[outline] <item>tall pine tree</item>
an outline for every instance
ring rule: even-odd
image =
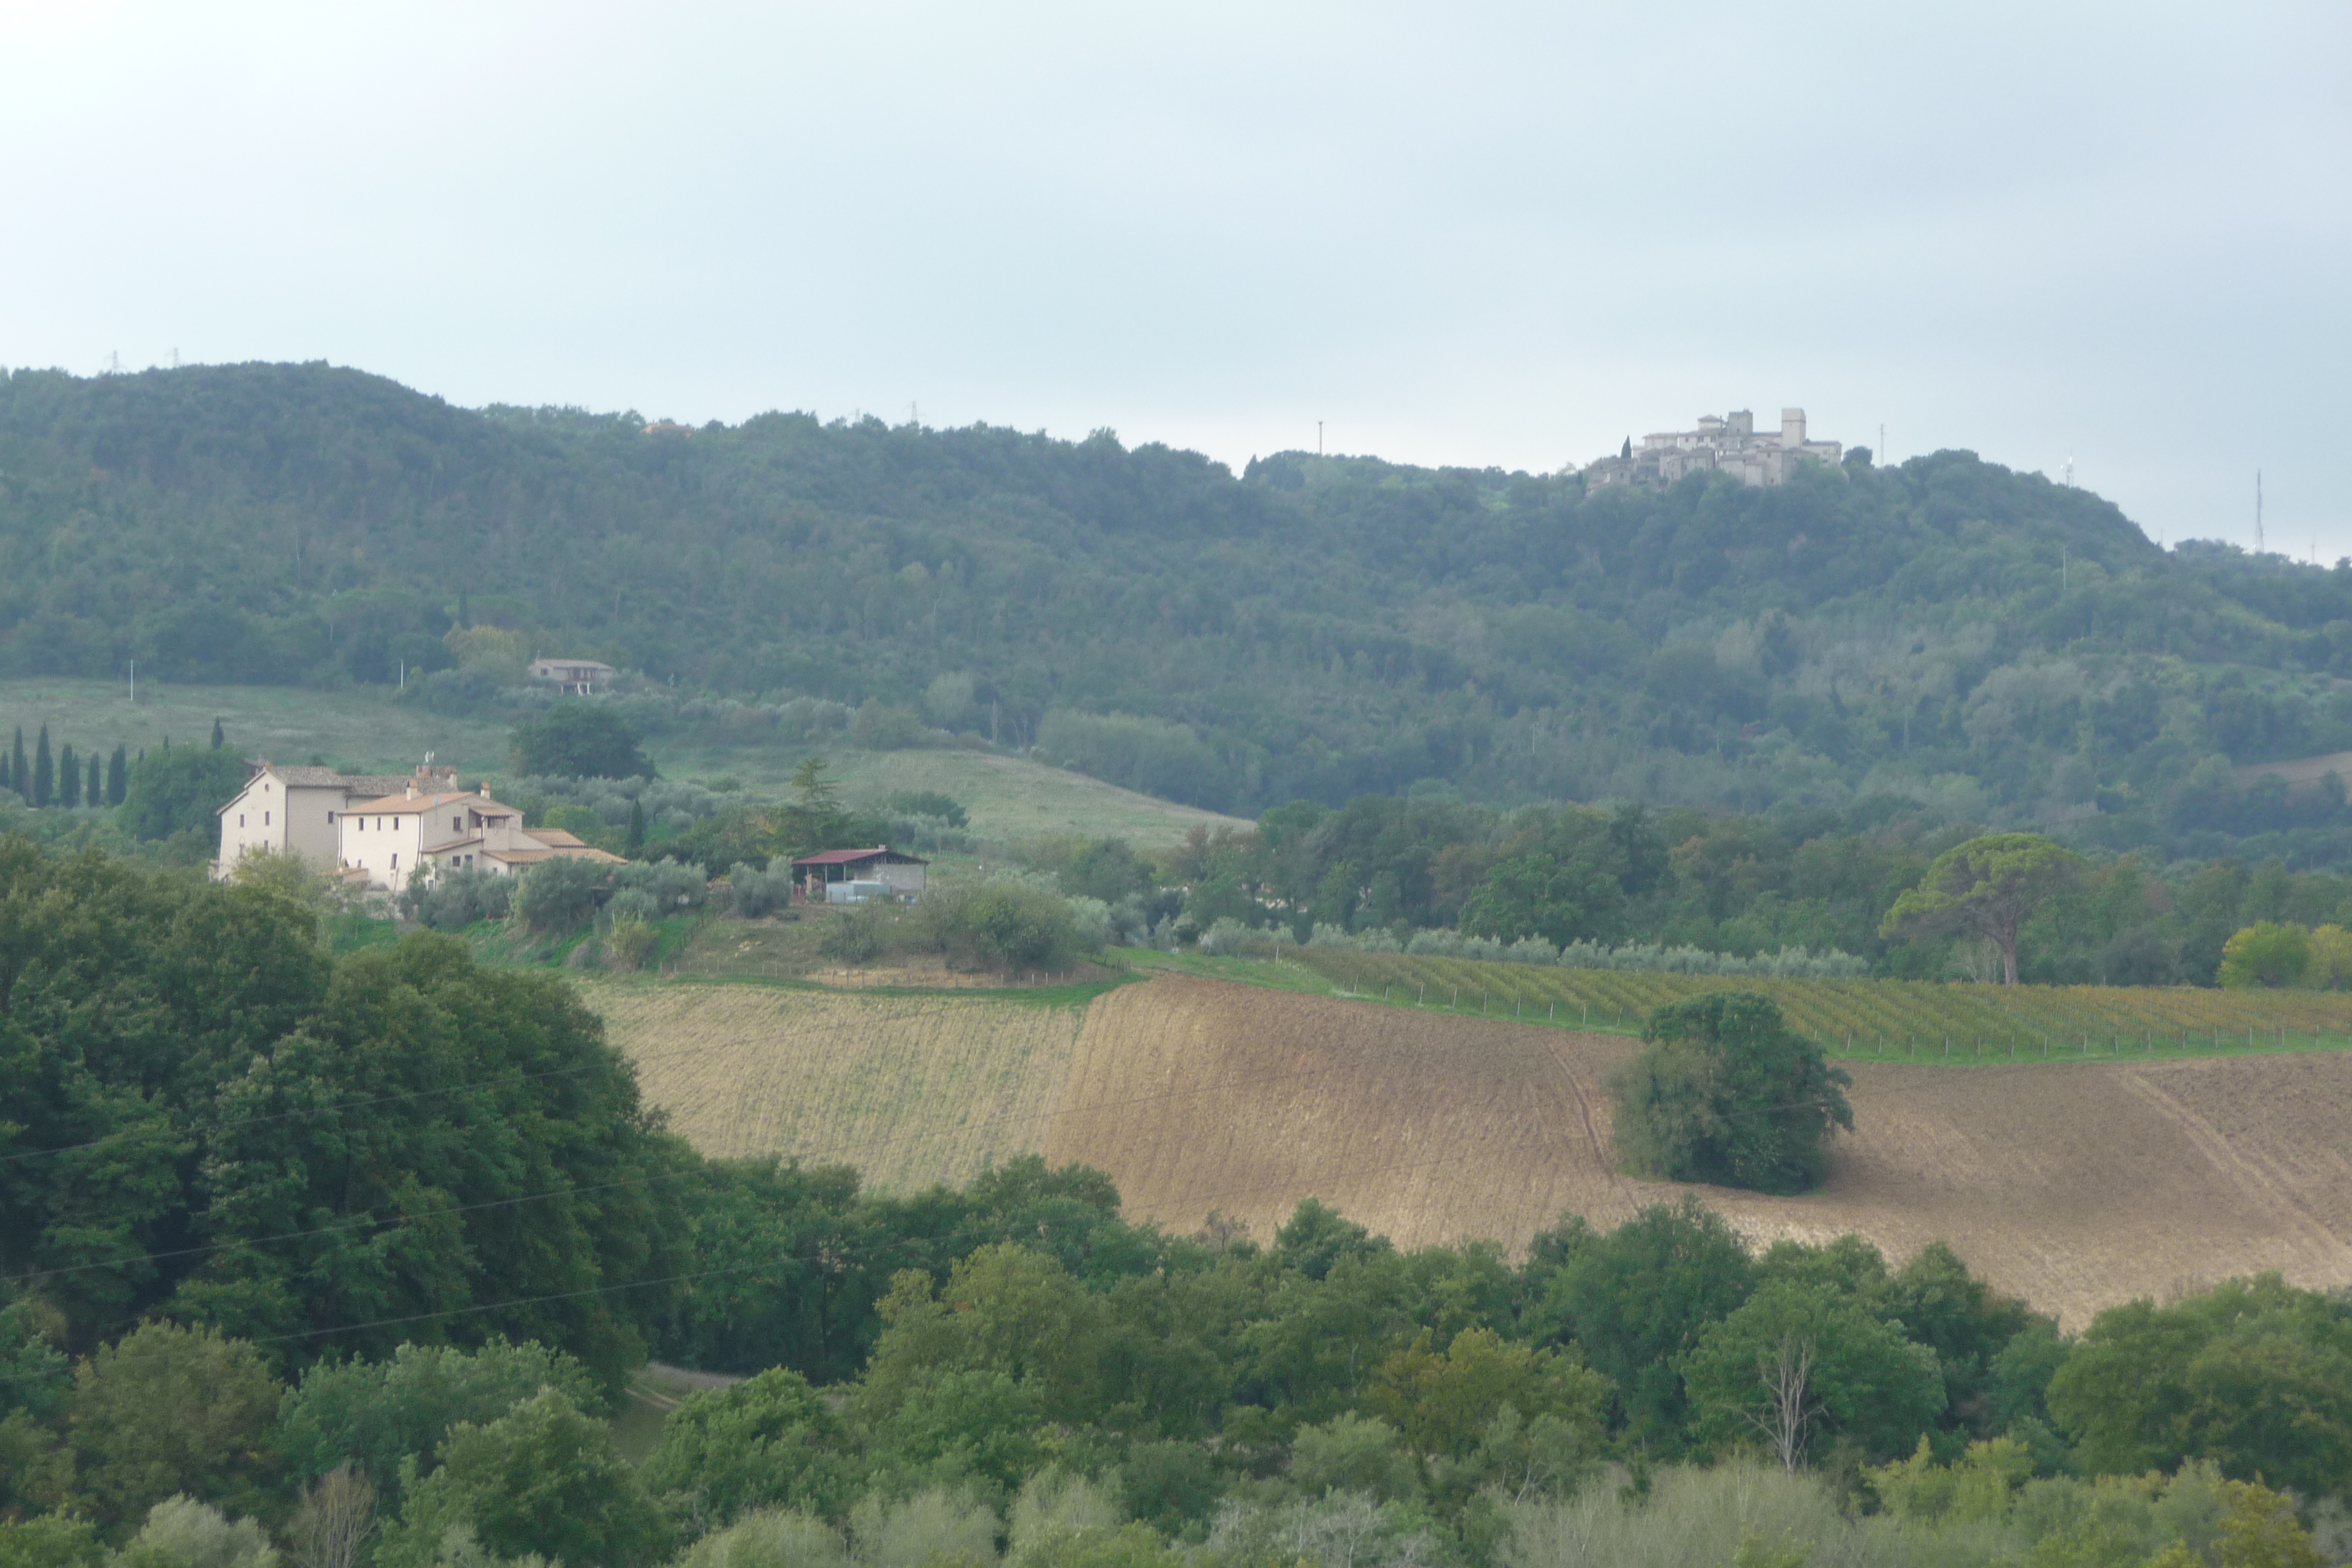
[[[95,808],[105,804],[104,778],[102,758],[94,750],[89,758],[88,773],[84,799],[87,805]]]
[[[29,801],[31,785],[30,772],[20,725],[16,728],[12,755],[11,784],[19,795]]]
[[[80,805],[82,776],[78,755],[72,744],[67,743],[61,749],[58,761],[58,803],[68,810]]]
[[[55,767],[47,727],[44,723],[39,730],[37,746],[34,760],[31,801],[36,807],[46,807],[53,802],[55,784]]]
[[[130,769],[126,746],[118,744],[109,760],[106,782],[106,803],[110,807],[122,805],[127,795],[128,775]]]

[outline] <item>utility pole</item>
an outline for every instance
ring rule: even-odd
[[[1883,422],[1878,426],[1879,444],[1876,458],[1878,465],[1884,467],[1888,461],[1888,455],[1885,449],[1885,427]]]
[[[1318,420],[1318,444],[1317,450],[1318,456],[1323,455],[1324,449],[1324,424],[1323,420]]]
[[[136,699],[135,674],[135,658],[130,661],[130,702],[135,706]]]
[[[2256,502],[2256,554],[2263,553],[2264,542],[2262,471],[2258,468],[2257,474]]]

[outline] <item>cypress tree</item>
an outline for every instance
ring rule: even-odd
[[[643,849],[645,841],[645,817],[641,800],[633,800],[626,830],[625,853],[633,858]]]
[[[29,801],[30,795],[30,773],[20,725],[16,728],[12,756],[11,781],[13,786],[20,795]]]
[[[104,782],[102,758],[94,751],[89,758],[88,776],[84,797],[85,805],[94,808],[104,805]]]
[[[45,807],[53,802],[55,784],[55,767],[47,727],[44,723],[39,730],[37,745],[33,766],[32,803],[37,808]]]
[[[5,748],[0,748],[0,790],[14,789],[14,777],[9,755]]]
[[[119,744],[110,759],[106,785],[106,804],[110,806],[121,806],[126,798],[128,773],[130,770],[126,746]]]
[[[221,720],[216,716],[213,728],[211,741],[211,750],[220,750],[224,747],[225,738]]]
[[[69,742],[61,748],[58,763],[58,784],[59,804],[69,810],[80,805],[82,775],[77,752]]]

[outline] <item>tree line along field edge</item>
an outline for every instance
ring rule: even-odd
[[[1695,975],[1647,972],[1555,969],[1454,958],[1303,947],[1284,955],[1351,999],[1615,1033],[1636,1034],[1652,1008],[1709,991],[1751,990],[1772,998],[1794,1027],[1839,1058],[1961,1062],[2202,1056],[2352,1047],[2352,998],[2325,993],[2218,991],[2186,987],[2015,987],[1889,980]],[[1234,961],[1237,980],[1264,962]]]

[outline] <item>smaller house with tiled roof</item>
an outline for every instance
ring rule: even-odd
[[[576,858],[619,866],[622,858],[591,847],[561,829],[524,829],[521,811],[493,800],[486,784],[478,792],[436,787],[443,782],[422,770],[397,793],[350,805],[339,816],[339,864],[349,878],[373,889],[397,890],[422,867],[430,879],[448,871],[473,869],[510,876],[550,858]]]
[[[887,889],[887,898],[918,900],[925,889],[928,861],[883,846],[867,848],[833,849],[801,858],[791,862],[797,895],[811,901],[827,901],[827,886],[848,882],[880,885]]]

